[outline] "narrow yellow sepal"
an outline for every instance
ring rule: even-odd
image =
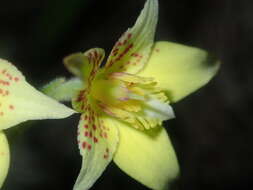
[[[143,9],[133,27],[128,29],[120,38],[116,43],[113,48],[106,63],[105,68],[105,73],[120,72],[125,72],[129,73],[134,74],[141,70],[147,61],[149,57],[153,43],[154,39],[155,31],[158,19],[158,0],[147,0]]]
[[[51,119],[64,118],[69,116],[75,112],[75,111],[61,104],[49,97],[43,94],[34,88],[26,82],[25,78],[19,70],[10,63],[4,60],[0,59],[0,130],[5,129],[13,126],[20,123],[28,120],[43,119]]]
[[[135,179],[144,185],[152,189],[158,190],[162,190],[167,189],[170,183],[178,176],[179,172],[179,168],[177,159],[172,145],[166,131],[163,127],[158,127],[151,129],[143,131],[137,130],[132,127],[116,121],[119,132],[120,138],[118,148],[114,156],[114,161],[122,170]]]
[[[209,55],[206,51],[196,48],[178,44],[170,42],[158,42],[154,45],[151,56],[148,62],[143,70],[138,74],[145,77],[154,77],[157,82],[158,82],[157,86],[164,90],[167,94],[169,98],[170,102],[176,102],[198,89],[210,81],[212,77],[216,74],[220,65],[219,60],[215,59]]]
[[[78,140],[80,152],[82,156],[82,167],[73,189],[74,190],[87,190],[91,188],[91,187],[100,176],[111,161],[115,151],[117,147],[118,139],[118,132],[116,127],[114,127],[114,123],[106,116],[98,116],[93,110],[89,109],[86,113],[82,114],[78,127]]]
[[[9,165],[10,161],[10,157],[9,148],[8,142],[5,135],[1,130],[0,132],[0,188],[1,188],[3,184],[8,173]]]

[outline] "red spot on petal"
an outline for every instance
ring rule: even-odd
[[[98,57],[98,55],[97,51],[94,51],[94,56],[97,57]]]
[[[83,142],[82,144],[82,148],[85,149],[87,144],[85,143],[87,142]]]
[[[124,46],[127,42],[127,40],[124,40],[123,43]]]
[[[18,82],[19,80],[18,76],[17,78],[16,76],[14,79],[15,82]]]
[[[92,130],[96,130],[96,125],[93,124],[92,128],[94,129]]]
[[[13,105],[9,105],[9,109],[14,110],[14,106]]]
[[[128,33],[127,37],[128,39],[131,38],[132,34],[130,33]]]
[[[89,136],[89,132],[87,131],[85,131],[84,134],[85,137],[88,137]]]
[[[94,143],[97,143],[98,141],[99,140],[95,137],[93,137]]]

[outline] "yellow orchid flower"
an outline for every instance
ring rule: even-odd
[[[12,64],[5,60],[0,59],[0,189],[7,175],[9,166],[9,160],[10,158],[8,142],[2,130],[7,129],[22,122],[29,120],[42,119],[53,119],[64,118],[69,116],[74,113],[74,110],[70,109],[38,91],[27,83],[23,75]]]
[[[154,42],[154,37],[158,16],[158,0],[148,0],[134,26],[126,31],[115,44],[104,67],[99,68],[104,56],[104,49],[94,48],[82,53],[75,53],[65,58],[64,63],[69,70],[80,79],[73,79],[65,83],[64,79],[57,79],[43,89],[47,94],[59,100],[67,100],[74,95],[72,102],[73,108],[82,114],[78,127],[78,141],[80,152],[82,156],[82,167],[73,190],[85,190],[90,188],[112,160],[126,173],[147,187],[159,190],[167,188],[170,182],[178,176],[179,170],[178,162],[167,132],[162,126],[163,121],[174,118],[173,110],[169,104],[178,101],[207,83],[215,74],[219,67],[219,62],[209,58],[208,53],[200,49],[169,42]]]

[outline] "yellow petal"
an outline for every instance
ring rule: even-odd
[[[86,102],[88,102],[90,91],[92,86],[92,82],[97,75],[97,73],[104,57],[104,50],[99,48],[94,48],[89,50],[82,54],[83,53],[78,53],[68,56],[64,59],[64,63],[67,68],[73,73],[81,78],[84,82],[85,86],[83,86],[83,90],[79,90],[73,97],[72,100],[72,104],[73,108],[79,112],[83,112],[86,107]]]
[[[78,129],[78,140],[80,152],[83,158],[82,161],[82,166],[81,170],[74,187],[74,190],[86,190],[90,188],[100,176],[105,169],[107,165],[111,162],[112,158],[117,146],[118,140],[118,132],[110,120],[103,116],[99,116],[93,111],[89,108],[86,113],[82,114],[79,124]]]
[[[157,86],[165,90],[171,102],[176,102],[193,92],[207,83],[216,73],[221,63],[217,60],[212,58],[206,51],[196,48],[182,45],[170,42],[157,42],[153,48],[152,54],[148,62],[145,67],[138,75],[146,77],[154,77],[157,82],[158,82]]]
[[[17,124],[28,120],[58,118],[63,118],[69,116],[75,112],[71,109],[46,96],[34,88],[26,82],[24,76],[10,63],[4,60],[0,59],[0,129],[4,129],[8,128]]]
[[[143,117],[146,121],[150,123],[148,126],[150,126],[145,128],[149,129],[151,127],[155,127],[160,124],[163,122],[161,121],[163,121],[175,118],[175,115],[173,110],[171,106],[167,103],[154,98],[146,101],[144,105],[143,110],[139,115]]]
[[[152,78],[142,77],[132,74],[128,73],[120,72],[116,72],[109,75],[109,78],[123,81],[128,83],[132,83],[147,84],[152,84],[154,82]]]
[[[152,189],[159,190],[166,189],[170,182],[174,180],[178,176],[179,168],[176,156],[172,145],[166,131],[162,127],[158,127],[148,130],[143,131],[137,130],[132,127],[128,126],[123,123],[116,122],[119,132],[120,139],[118,147],[114,157],[114,162],[124,171],[129,175],[144,185]]]
[[[140,70],[144,65],[147,61],[150,55],[151,49],[153,43],[156,26],[158,18],[158,0],[147,0],[143,10],[137,20],[134,26],[126,31],[120,38],[114,46],[111,52],[107,62],[105,66],[106,73],[111,73],[116,71],[121,73],[122,71],[134,74]]]
[[[0,133],[0,172],[1,170],[0,175],[0,188],[1,188],[8,173],[10,157],[9,152],[9,147],[8,142],[5,135],[1,130]]]

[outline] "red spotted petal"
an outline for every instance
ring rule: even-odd
[[[73,54],[69,56],[64,59],[64,62],[66,66],[70,71],[84,80],[85,85],[84,89],[79,91],[74,97],[72,101],[72,106],[73,104],[74,109],[80,112],[84,112],[86,110],[89,97],[88,97],[90,93],[92,82],[96,76],[96,75],[104,56],[104,50],[99,48],[94,48],[89,50],[84,53],[79,53]]]
[[[105,169],[112,159],[117,146],[118,140],[118,132],[116,127],[114,127],[112,121],[107,117],[100,115],[93,110],[89,104],[87,112],[83,113],[80,120],[78,127],[78,141],[80,152],[83,158],[82,161],[82,167],[74,188],[74,190],[85,189],[89,189]]]
[[[8,128],[25,121],[30,120],[40,119],[59,118],[63,118],[68,116],[74,113],[74,111],[70,109],[38,91],[26,82],[25,78],[22,74],[15,66],[8,62],[4,60],[0,59],[0,129],[4,129]]]
[[[151,49],[153,43],[156,26],[158,18],[158,2],[155,0],[147,1],[143,10],[137,20],[134,26],[126,31],[120,38],[114,46],[111,52],[105,67],[106,67],[106,72],[126,72],[134,74],[141,70],[147,61],[150,55]]]

